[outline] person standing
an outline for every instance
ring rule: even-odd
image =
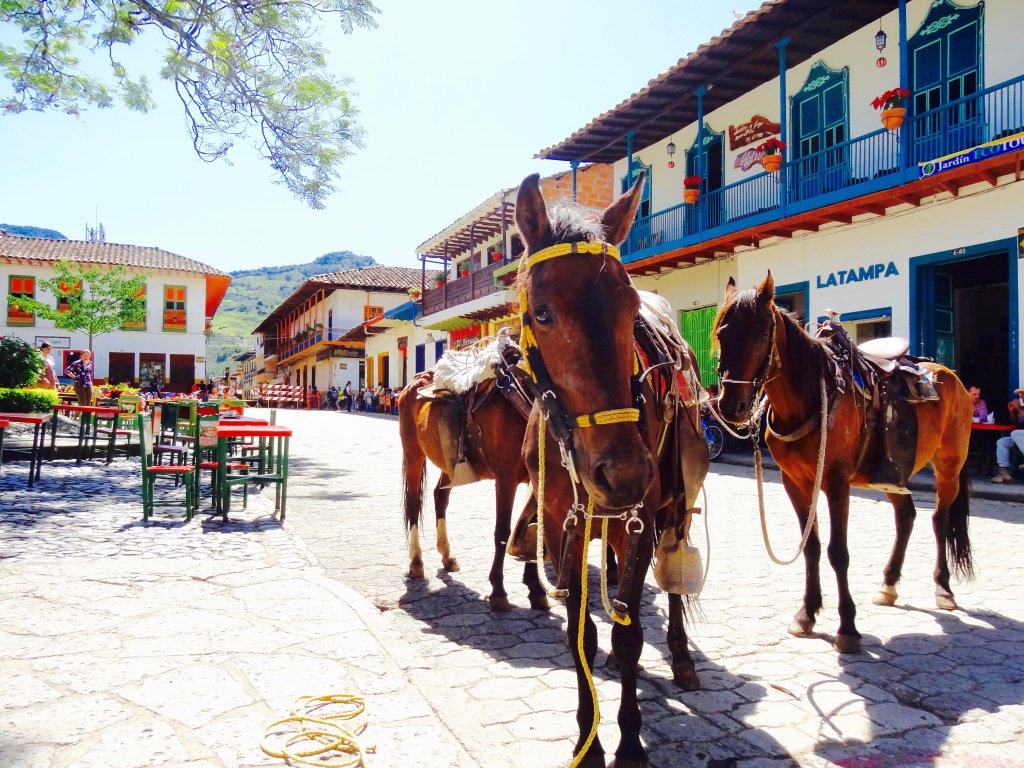
[[[347,381],[344,387],[343,392],[344,404],[348,412],[352,412],[354,404],[354,394],[352,390],[352,386],[351,381]]]
[[[77,401],[79,405],[92,406],[94,369],[91,350],[84,350],[78,360],[70,364],[65,370],[65,374],[72,378]]]
[[[41,388],[54,389],[58,389],[58,384],[55,369],[55,362],[52,356],[52,349],[50,343],[44,342],[40,345],[40,352],[43,359],[44,368],[37,386]]]
[[[1010,470],[1010,449],[1015,446],[1024,454],[1024,388],[1016,388],[1014,392],[1014,399],[1008,403],[1009,423],[1018,426],[1009,435],[1001,437],[996,441],[996,462],[999,468],[996,476],[991,481],[995,483],[1005,483],[1013,480]]]

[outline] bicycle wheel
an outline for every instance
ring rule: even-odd
[[[704,433],[709,451],[709,458],[713,461],[717,459],[722,452],[724,445],[724,433],[720,426],[713,424],[704,424]]]

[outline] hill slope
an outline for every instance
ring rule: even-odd
[[[232,355],[251,349],[254,343],[252,332],[266,316],[310,276],[377,265],[372,257],[356,255],[347,250],[325,254],[310,263],[231,272],[232,282],[214,318],[211,335],[207,338],[207,370],[212,377],[231,365],[229,359]]]

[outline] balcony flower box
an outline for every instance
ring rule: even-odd
[[[762,153],[761,161],[766,172],[772,173],[777,171],[781,168],[782,160],[782,152],[786,147],[785,143],[775,137],[771,137],[756,148]]]
[[[906,89],[896,88],[886,91],[871,102],[872,107],[881,111],[881,121],[888,131],[892,131],[900,128],[905,118],[906,110],[904,104],[910,94]]]
[[[700,187],[702,180],[699,175],[689,176],[684,178],[683,182],[684,192],[683,190],[684,201],[689,204],[694,204],[699,200],[700,192]]]

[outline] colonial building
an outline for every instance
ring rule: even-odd
[[[214,316],[232,280],[229,275],[204,264],[159,248],[102,242],[23,237],[0,233],[0,284],[6,289],[0,301],[5,306],[0,335],[15,335],[37,347],[44,339],[52,344],[58,376],[88,343],[87,334],[56,329],[53,322],[22,312],[8,302],[10,294],[54,303],[56,309],[58,300],[41,286],[38,280],[52,278],[56,261],[65,260],[88,266],[110,267],[123,265],[130,273],[147,275],[145,290],[148,316],[144,324],[93,337],[96,379],[120,383],[135,382],[146,388],[155,378],[168,391],[189,392],[194,383],[208,377],[206,366],[206,338]]]
[[[313,276],[306,280],[262,321],[253,332],[257,337],[257,359],[262,355],[263,365],[257,365],[253,380],[286,383],[326,391],[332,384],[341,388],[349,381],[355,389],[368,379],[375,380],[373,372],[367,373],[364,361],[364,334],[350,332],[398,305],[408,302],[410,289],[421,289],[424,276],[419,269],[381,266],[375,266]],[[261,371],[273,372],[273,379],[261,375]]]
[[[766,2],[617,105],[597,117],[581,115],[579,131],[539,153],[539,157],[573,163],[612,163],[617,195],[645,170],[642,206],[622,258],[640,287],[659,291],[678,309],[680,328],[699,352],[706,383],[715,383],[708,331],[730,275],[743,287],[756,285],[772,270],[781,303],[809,322],[834,309],[858,341],[890,333],[908,338],[914,353],[936,358],[981,387],[989,402],[1004,404],[1024,379],[1020,350],[1021,309],[1020,286],[1024,270],[1024,65],[1018,31],[1024,24],[1024,5],[1014,0],[952,2],[948,0],[778,0]]]

